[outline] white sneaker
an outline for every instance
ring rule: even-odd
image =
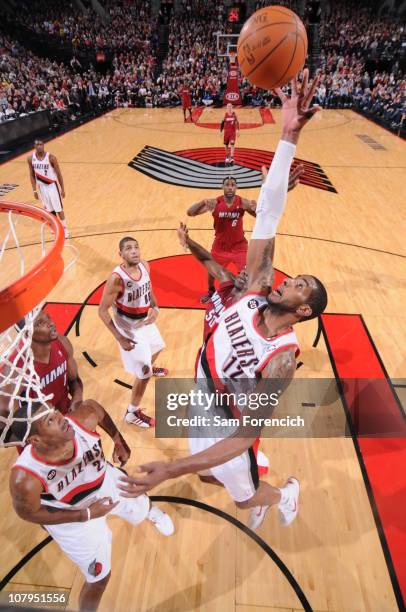
[[[265,518],[267,512],[270,506],[256,506],[251,509],[249,515],[248,526],[250,529],[255,530],[259,528],[262,524]]]
[[[279,503],[278,507],[280,520],[283,525],[286,526],[292,523],[296,517],[298,513],[299,509],[299,501],[300,485],[298,480],[293,477],[289,477],[284,487],[288,494],[288,500],[284,503]]]
[[[161,510],[156,506],[152,505],[147,517],[150,522],[154,524],[155,528],[162,534],[166,536],[171,536],[174,532],[174,526],[172,520],[169,515]]]
[[[150,428],[155,426],[155,419],[145,414],[139,409],[134,412],[127,411],[124,418],[125,422],[130,423],[128,424],[133,424],[142,428]]]

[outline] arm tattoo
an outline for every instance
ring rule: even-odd
[[[269,265],[271,262],[271,255],[273,242],[273,238],[267,242],[267,243],[264,248],[263,254],[262,256],[262,260],[259,267],[259,271],[263,272],[267,270]]]

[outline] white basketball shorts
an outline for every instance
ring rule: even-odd
[[[63,210],[62,200],[60,194],[58,185],[55,183],[49,184],[45,184],[38,181],[37,185],[39,189],[40,197],[43,205],[46,210],[50,212],[55,212],[57,213]]]
[[[222,483],[232,499],[237,502],[243,502],[248,500],[255,495],[259,483],[258,468],[254,451],[250,448],[242,454],[223,464],[212,468],[201,474],[213,476]],[[200,438],[189,438],[189,448],[192,455],[203,451],[221,441],[221,438],[198,437]]]
[[[152,359],[153,355],[165,348],[165,343],[162,338],[156,324],[145,325],[130,331],[124,331],[114,320],[115,326],[123,335],[136,342],[134,347],[131,351],[126,351],[119,345],[120,352],[125,371],[135,376],[139,379],[145,379],[151,377],[152,373]]]
[[[60,524],[56,525],[44,525],[44,527],[63,551],[80,569],[89,583],[96,582],[106,577],[111,570],[111,548],[112,534],[107,522],[107,516],[90,520],[86,522]],[[133,525],[139,524],[147,517],[150,507],[150,501],[147,495],[142,495],[136,498],[124,498],[119,496],[119,490],[117,486],[118,480],[124,473],[108,463],[104,481],[102,486],[97,492],[97,496],[85,505],[104,497],[111,497],[114,502],[119,500],[119,504],[108,514],[119,516]]]

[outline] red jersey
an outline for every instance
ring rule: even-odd
[[[183,87],[180,89],[180,93],[182,102],[182,107],[186,109],[191,107],[191,102],[189,89],[187,87]]]
[[[233,303],[234,295],[232,295],[232,291],[234,288],[234,284],[232,280],[223,282],[211,297],[211,298],[207,304],[204,322],[203,339],[204,343],[208,339],[209,335],[215,330],[224,310]]]
[[[41,388],[44,394],[53,394],[54,397],[49,402],[63,414],[68,412],[70,404],[70,399],[68,395],[68,353],[60,340],[56,339],[51,342],[51,349],[48,363],[44,363],[34,360],[34,366],[41,382]]]
[[[212,249],[219,251],[245,250],[247,246],[247,242],[244,236],[243,223],[243,218],[245,211],[242,205],[241,196],[235,196],[231,207],[226,204],[224,196],[218,196],[215,208],[212,213],[214,220],[215,238]]]
[[[224,131],[225,135],[234,135],[235,137],[237,127],[238,125],[238,120],[236,115],[235,112],[230,113],[226,112],[224,118]]]

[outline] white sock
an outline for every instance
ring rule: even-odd
[[[61,220],[60,218],[60,221],[63,227],[65,228],[67,227],[66,222],[65,220]]]
[[[127,410],[127,412],[134,413],[138,411],[139,410],[139,406],[136,406],[132,404],[129,404]]]
[[[279,504],[281,505],[286,504],[289,498],[289,494],[287,488],[285,487],[281,488],[279,490],[281,494],[281,498]]]

